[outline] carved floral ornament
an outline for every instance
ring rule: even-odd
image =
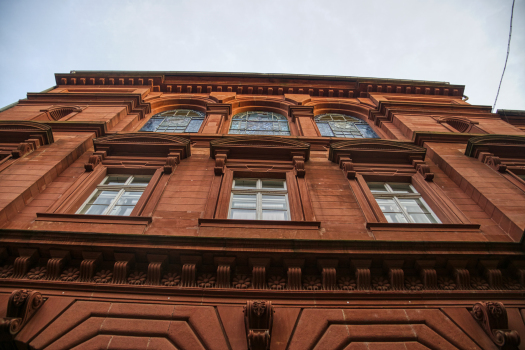
[[[26,290],[14,290],[12,293],[8,301],[6,317],[0,320],[0,338],[12,340],[20,331],[44,302],[44,299],[40,293],[36,291]]]
[[[502,350],[517,350],[520,343],[520,337],[517,331],[508,329],[508,321],[506,309],[501,302],[478,302],[473,307],[471,313],[474,318],[480,325],[494,343]]]

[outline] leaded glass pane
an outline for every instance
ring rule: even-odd
[[[232,119],[229,133],[232,134],[270,135],[290,135],[287,118],[279,114],[271,112],[251,111],[236,114]]]
[[[140,131],[158,132],[181,133],[194,133],[198,132],[204,119],[204,114],[198,111],[181,109],[182,110],[172,110],[163,112],[155,115],[148,121]]]
[[[351,138],[379,138],[370,126],[364,121],[357,118],[341,114],[325,114],[314,117],[319,129],[321,136]]]

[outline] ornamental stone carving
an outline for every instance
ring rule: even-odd
[[[255,300],[253,301],[247,301],[245,308],[244,307],[246,333],[247,337],[248,349],[253,350],[270,350],[271,335],[273,320],[273,308],[270,301],[263,301]]]
[[[14,290],[12,293],[8,301],[6,316],[5,318],[0,319],[0,338],[3,340],[8,340],[12,341],[15,337],[34,314],[41,306],[43,304],[44,300],[41,294],[37,291],[25,290]]]
[[[520,337],[517,331],[508,329],[508,319],[506,310],[502,302],[478,302],[473,307],[471,313],[474,318],[498,347],[503,350],[517,350],[520,343]]]

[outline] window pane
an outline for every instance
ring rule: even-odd
[[[129,178],[131,176],[127,175],[110,175],[103,184],[106,185],[124,185]]]
[[[232,198],[232,208],[251,209],[256,209],[256,194],[234,194]]]
[[[396,202],[392,199],[376,198],[376,200],[383,213],[400,212],[402,212],[401,211]]]
[[[109,205],[119,192],[120,191],[101,191],[97,190],[97,194],[90,200],[90,203],[97,204],[105,205]]]
[[[190,133],[194,133],[198,132],[203,122],[203,119],[192,119],[188,125],[188,126],[185,131],[186,132]]]
[[[234,189],[256,189],[257,181],[256,179],[235,179],[234,182]]]
[[[398,213],[384,213],[384,214],[386,218],[389,223],[408,223],[408,220],[402,214]]]
[[[262,220],[288,220],[287,217],[287,212],[285,211],[279,211],[263,210],[262,215]]]
[[[410,184],[406,183],[388,183],[388,184],[392,189],[394,192],[399,193],[416,193],[418,192],[414,192],[411,187]]]
[[[151,176],[135,176],[130,184],[130,185],[137,186],[147,186],[151,178]]]
[[[260,111],[250,111],[236,114],[232,119],[229,134],[241,134],[264,135],[290,135],[290,133],[287,118],[279,114],[275,113]]]
[[[107,205],[87,205],[83,210],[81,213],[82,214],[98,215],[102,215],[103,213],[108,207]]]
[[[286,210],[286,198],[284,195],[280,196],[270,195],[262,195],[262,209],[275,209]]]
[[[317,125],[321,134],[321,136],[332,137],[334,136],[333,132],[328,123],[324,123],[319,122]]]
[[[253,210],[232,209],[231,210],[230,215],[230,219],[236,219],[251,220],[255,220],[256,218],[256,212],[257,211]]]
[[[387,193],[388,191],[385,186],[384,183],[379,183],[369,182],[371,183],[367,183],[367,184],[370,189],[372,193]]]
[[[142,194],[142,191],[137,191],[129,192],[131,191],[126,191],[119,199],[117,202],[117,205],[126,205],[135,206],[140,198]]]
[[[285,188],[285,180],[267,180],[263,179],[262,182],[262,188],[265,189],[277,189],[284,190]]]
[[[164,117],[159,117],[161,118],[156,117],[152,117],[140,130],[141,131],[149,132],[153,132],[157,130],[158,126],[161,124],[164,119]]]
[[[108,215],[128,216],[130,216],[134,208],[134,206],[115,206]]]
[[[421,199],[399,199],[399,201],[405,210],[409,213],[420,213],[425,214],[423,213],[428,213],[428,211],[423,205],[420,200]]]
[[[361,134],[362,134],[364,138],[380,138],[368,124],[356,124],[356,126],[359,130]]]
[[[435,219],[431,214],[410,214],[410,217],[417,223],[438,223]]]

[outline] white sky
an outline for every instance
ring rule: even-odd
[[[494,102],[506,55],[512,0],[448,0],[306,1],[247,1],[212,0],[208,1],[118,1],[114,0],[94,1],[71,0],[43,1],[0,0],[0,107],[24,98],[27,92],[40,91],[55,85],[54,73],[65,73],[74,70],[165,70],[319,74],[444,81],[465,85],[469,103],[491,106]],[[525,110],[525,0],[516,0],[510,57],[496,108]]]

